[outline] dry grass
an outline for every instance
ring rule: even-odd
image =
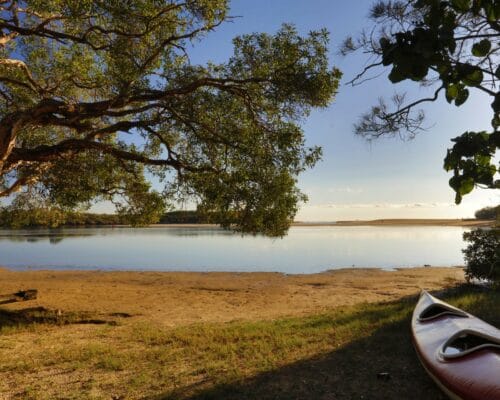
[[[305,316],[262,321],[238,321],[222,323],[197,323],[172,328],[157,322],[117,314],[59,313],[44,309],[7,311],[0,308],[0,399],[271,399],[442,399],[441,395],[419,365],[411,345],[409,335],[409,316],[417,298],[412,296],[386,303],[360,304]],[[449,291],[443,298],[499,326],[500,293],[480,291],[467,287]],[[376,379],[379,372],[389,372],[390,381]]]

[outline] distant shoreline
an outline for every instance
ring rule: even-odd
[[[374,220],[361,220],[323,221],[296,221],[291,224],[292,227],[335,227],[358,226],[398,226],[402,227],[409,226],[418,226],[479,227],[491,227],[495,226],[495,220],[459,219],[376,219]],[[151,228],[214,228],[219,226],[218,224],[206,223],[158,223],[145,226]],[[75,225],[69,224],[60,226],[54,229],[65,228],[108,228],[131,227],[131,225],[121,224],[93,224]],[[27,229],[50,228],[42,226],[26,226],[21,229]],[[0,225],[0,229],[10,229],[12,228]]]
[[[374,220],[352,220],[329,222],[294,222],[291,226],[453,226],[476,227],[485,227],[494,226],[495,220],[460,219],[376,219]]]
[[[460,219],[376,219],[374,220],[356,220],[334,221],[328,221],[324,222],[318,221],[311,222],[307,221],[297,221],[292,223],[291,227],[333,227],[356,226],[437,226],[477,227],[493,227],[496,221],[492,220]],[[193,228],[198,227],[217,227],[217,224],[175,223],[170,224],[153,224],[148,227],[170,227],[174,228],[181,227]]]

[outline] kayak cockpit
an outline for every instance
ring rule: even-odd
[[[489,335],[481,332],[470,330],[463,330],[458,332],[447,340],[441,348],[440,353],[443,359],[455,359],[485,348],[496,349],[500,352],[500,338]]]
[[[421,312],[418,317],[418,321],[426,321],[434,319],[444,315],[447,315],[461,317],[469,317],[466,313],[461,310],[455,308],[446,304],[438,303],[432,303]]]

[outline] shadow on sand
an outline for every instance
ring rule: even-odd
[[[116,313],[107,315],[111,319],[105,319],[95,318],[94,314],[86,312],[64,312],[57,310],[52,310],[41,307],[31,307],[18,310],[8,310],[0,308],[0,329],[5,328],[28,328],[37,324],[54,325],[83,324],[100,324],[117,325],[117,321],[112,317],[121,317],[119,318],[131,317],[127,314]]]
[[[217,385],[207,388],[207,382],[182,388],[174,392],[147,399],[164,400],[180,399],[197,400],[244,400],[263,400],[267,399],[280,400],[352,400],[356,399],[391,400],[443,400],[447,399],[425,373],[418,360],[411,341],[410,328],[410,314],[417,298],[413,296],[408,298],[391,303],[394,307],[407,310],[403,319],[395,322],[386,324],[369,336],[351,342],[345,346],[326,354],[294,363],[278,369],[259,374],[246,380]],[[481,298],[468,306],[469,311],[485,316],[494,324],[500,323],[500,316],[495,317],[490,314],[498,304],[499,295],[493,299]],[[387,318],[387,307],[381,307],[377,309],[358,313],[347,318],[364,318],[374,322],[380,318]],[[452,290],[441,296],[445,301],[464,291],[477,290],[463,287]],[[345,323],[349,321],[340,317],[334,323]]]

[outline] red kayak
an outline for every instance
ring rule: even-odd
[[[500,330],[473,316],[438,299],[423,291],[413,313],[412,322],[412,337],[416,351],[423,366],[431,377],[451,399],[468,400],[500,400]]]

